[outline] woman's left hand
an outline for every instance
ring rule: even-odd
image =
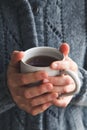
[[[59,76],[53,77],[49,77],[50,84],[51,83],[52,83],[54,87],[53,92],[57,92],[59,96],[59,98],[58,98],[54,100],[53,99],[53,104],[60,107],[65,107],[69,104],[72,99],[73,95],[68,96],[64,96],[62,97],[59,95],[66,93],[68,93],[74,90],[75,88],[75,84],[73,80],[69,75],[64,75],[64,74]],[[54,62],[51,64],[51,68],[57,70],[64,70],[68,69],[74,71],[76,74],[78,71],[78,67],[76,63],[68,56],[69,50],[69,46],[65,43],[63,44],[62,44],[60,48],[61,48],[60,51],[62,51],[62,54],[63,52],[65,56],[65,57],[62,61],[58,61]],[[64,46],[66,48],[65,53],[64,50],[65,49],[62,49]]]

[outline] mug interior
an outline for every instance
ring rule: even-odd
[[[25,51],[25,54],[22,60],[23,63],[26,64],[27,64],[26,61],[33,57],[40,56],[48,56],[56,58],[58,60],[63,60],[64,56],[63,55],[58,49],[51,47],[35,47],[30,49],[29,49]]]

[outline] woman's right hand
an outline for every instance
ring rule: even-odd
[[[44,111],[53,104],[50,102],[56,99],[54,98],[57,98],[57,93],[51,93],[52,89],[53,89],[53,85],[48,81],[48,76],[46,72],[42,71],[37,72],[33,73],[20,73],[20,61],[23,57],[24,56],[24,52],[14,51],[11,57],[11,60],[8,67],[7,76],[7,81],[8,87],[12,96],[13,100],[17,105],[20,108],[29,113],[33,115],[36,115]],[[29,84],[35,82],[39,81],[41,80],[44,82],[39,86],[29,87]]]

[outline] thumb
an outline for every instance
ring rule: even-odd
[[[23,57],[24,56],[24,52],[22,51],[13,51],[11,58],[10,65],[16,67],[17,67],[18,64]]]
[[[64,56],[68,56],[68,55],[70,51],[70,47],[67,43],[63,43],[63,45],[62,43],[59,49],[60,52],[64,54]]]

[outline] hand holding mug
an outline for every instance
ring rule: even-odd
[[[53,104],[57,106],[64,107],[66,107],[70,102],[73,96],[73,94],[70,95],[70,91],[72,93],[73,90],[75,90],[75,83],[72,78],[68,75],[66,74],[65,76],[64,74],[59,76],[54,77],[50,76],[49,79],[49,80],[54,86],[53,92],[58,92],[58,96],[59,95],[57,99],[53,101]],[[61,61],[56,61],[51,64],[51,68],[55,70],[72,70],[72,72],[76,73],[77,76],[78,74],[78,67],[76,63],[68,56],[70,49],[68,45],[69,44],[64,43],[60,46],[59,50],[63,53],[64,57],[65,58]],[[69,93],[68,97],[67,95],[66,97],[67,93]],[[80,80],[79,82],[79,87],[80,85]]]
[[[44,111],[52,105],[52,100],[56,99],[58,96],[58,94],[54,92],[55,93],[49,93],[52,91],[53,87],[53,85],[47,81],[48,75],[48,74],[43,71],[41,71],[33,73],[20,73],[20,61],[24,56],[24,52],[14,51],[11,57],[11,60],[8,67],[7,74],[7,84],[13,100],[16,105],[21,109],[22,109],[28,113],[33,114],[31,115],[36,115]],[[33,82],[41,81],[40,80],[44,82],[39,86],[31,87],[27,86]]]

